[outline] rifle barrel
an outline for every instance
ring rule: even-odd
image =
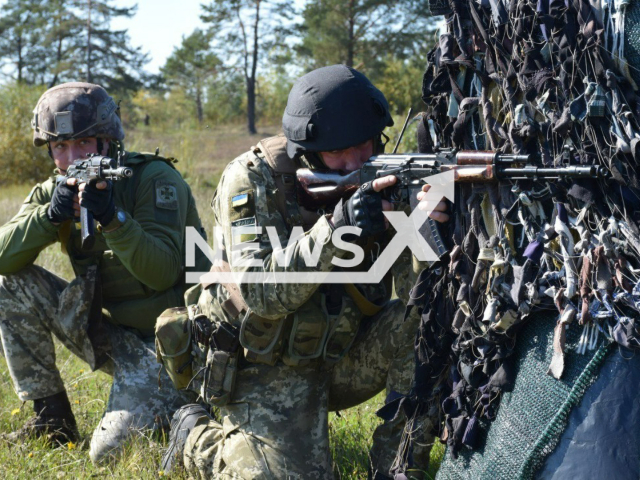
[[[120,167],[116,168],[103,169],[102,173],[104,177],[109,179],[120,178],[130,178],[133,174],[133,170],[129,167]]]
[[[521,179],[544,178],[551,179],[555,179],[563,177],[594,178],[602,177],[603,173],[599,167],[593,166],[574,166],[555,168],[542,168],[529,166],[522,168],[502,168],[497,170],[498,178]]]
[[[488,151],[462,150],[464,151],[458,151],[456,155],[456,163],[459,165],[483,165],[519,163],[523,162],[525,163],[530,161],[530,155],[503,154],[496,152]]]

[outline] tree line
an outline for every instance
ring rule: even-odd
[[[387,96],[398,113],[419,104],[420,82],[428,50],[432,45],[438,20],[428,16],[427,0],[307,0],[303,6],[284,0],[211,0],[202,4],[200,16],[204,26],[183,37],[157,75],[145,72],[148,56],[141,48],[132,45],[127,31],[111,29],[111,22],[118,17],[134,17],[137,6],[116,7],[113,0],[6,0],[0,9],[0,71],[6,84],[44,89],[65,81],[85,81],[103,84],[113,95],[125,100],[130,108],[125,120],[130,126],[141,123],[170,127],[245,121],[249,133],[256,133],[256,121],[275,122],[281,117],[289,89],[296,77],[315,68],[341,62],[363,71]]]

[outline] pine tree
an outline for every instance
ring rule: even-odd
[[[0,58],[3,62],[0,66],[9,66],[8,75],[19,83],[35,83],[36,79],[32,73],[32,67],[36,66],[40,58],[38,48],[41,44],[44,24],[42,14],[43,2],[38,0],[8,0],[0,9]]]
[[[82,60],[78,58],[84,65],[85,81],[92,83],[98,83],[112,90],[133,89],[141,86],[143,80],[142,67],[148,60],[147,55],[142,52],[140,47],[131,46],[127,30],[113,30],[110,23],[114,18],[121,17],[132,18],[135,14],[138,6],[128,7],[118,7],[112,6],[113,0],[75,0],[76,6],[85,22],[78,38],[78,47],[82,49],[84,56]]]
[[[46,54],[42,67],[43,73],[43,79],[41,83],[46,83],[49,88],[76,74],[77,70],[75,63],[77,58],[76,53],[78,47],[77,40],[82,30],[83,22],[78,13],[73,7],[73,0],[47,0],[45,14],[47,18],[47,26],[45,32],[44,43],[47,47]]]
[[[305,6],[301,28],[302,42],[297,51],[306,59],[308,69],[339,63],[370,72],[382,71],[383,63],[389,56],[408,59],[417,55],[424,57],[428,46],[432,42],[433,32],[437,20],[429,16],[423,0],[310,0]]]
[[[87,81],[101,84],[109,89],[122,91],[139,87],[145,78],[141,70],[147,59],[138,47],[132,47],[126,30],[113,30],[110,25],[113,19],[119,17],[133,17],[137,7],[121,8],[112,6],[113,0],[8,0],[0,9],[0,67],[5,66],[0,71],[7,72],[10,77],[20,83],[44,84],[50,87],[64,81]]]
[[[175,48],[162,69],[162,73],[166,78],[169,85],[181,87],[185,92],[195,103],[198,121],[202,124],[203,118],[203,111],[204,95],[206,84],[215,74],[221,62],[211,49],[212,33],[207,33],[197,29],[187,37],[183,37],[181,46]]]
[[[202,5],[204,13],[201,17],[215,35],[214,44],[219,47],[216,51],[223,52],[228,66],[239,69],[244,75],[247,104],[247,126],[249,133],[256,134],[256,83],[259,64],[267,57],[272,47],[283,42],[289,31],[286,27],[287,22],[293,18],[294,6],[288,0],[214,0],[209,4]]]

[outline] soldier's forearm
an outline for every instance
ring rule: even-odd
[[[246,254],[234,259],[232,253],[229,258],[232,270],[241,273],[276,273],[280,274],[288,272],[299,274],[331,271],[334,267],[332,261],[334,257],[342,257],[348,253],[338,249],[329,241],[333,231],[326,218],[322,217],[314,227],[302,238],[281,252],[274,252],[272,248],[263,249],[252,255]],[[259,315],[265,318],[277,319],[292,313],[305,303],[321,284],[317,283],[269,282],[247,282],[240,285],[244,299],[252,310]],[[260,267],[248,267],[242,266],[252,262],[260,261]],[[288,262],[284,266],[281,261],[287,257],[287,253],[291,254]],[[284,251],[293,249],[289,252]]]
[[[38,255],[43,249],[57,240],[57,233],[59,226],[53,225],[47,217],[46,212],[48,205],[24,206],[22,211],[6,224],[0,227],[0,275],[6,275],[14,273],[34,262]]]

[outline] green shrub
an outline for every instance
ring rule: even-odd
[[[45,179],[50,176],[54,166],[45,148],[37,148],[33,146],[31,125],[32,113],[38,99],[45,89],[44,87],[37,87],[22,85],[8,84],[0,87],[0,185],[20,183],[34,183]]]

